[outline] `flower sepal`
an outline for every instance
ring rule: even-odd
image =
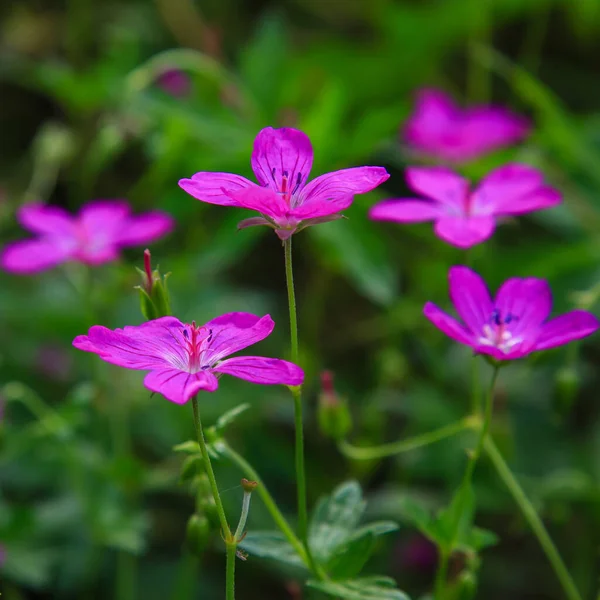
[[[211,527],[209,520],[204,514],[193,514],[188,521],[186,529],[186,543],[191,553],[195,555],[201,555],[206,548],[210,539]]]

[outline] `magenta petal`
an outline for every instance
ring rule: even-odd
[[[181,179],[178,183],[181,188],[196,199],[213,204],[227,206],[237,206],[237,202],[226,192],[236,192],[244,189],[257,187],[256,184],[241,176],[229,173],[215,172],[200,172],[193,175],[191,179]]]
[[[73,236],[75,231],[74,220],[71,215],[61,208],[54,206],[48,206],[37,202],[23,205],[19,210],[17,214],[17,219],[22,226],[32,232],[40,234],[47,234],[65,236]]]
[[[445,167],[410,167],[406,169],[406,179],[409,186],[412,190],[437,201],[454,210],[459,214],[464,213],[465,202],[468,194],[470,186],[469,181]]]
[[[260,384],[274,385],[278,384],[289,385],[302,385],[304,378],[304,373],[302,369],[296,365],[287,361],[272,358],[248,356],[235,357],[222,362],[212,369],[215,372],[227,374],[255,383]]]
[[[299,218],[321,217],[330,214],[336,211],[327,208],[329,204],[343,206],[338,211],[347,208],[356,194],[366,193],[374,189],[389,178],[387,171],[381,167],[364,166],[346,169],[324,174],[316,178],[306,185],[301,194],[301,200],[298,207],[292,213]]]
[[[118,231],[125,219],[129,216],[131,209],[127,201],[123,200],[95,200],[84,205],[79,214],[79,221],[82,226],[88,233],[92,233],[105,231],[107,232]]]
[[[7,271],[19,274],[32,274],[48,269],[69,260],[73,257],[74,245],[71,241],[54,238],[30,240],[19,241],[9,244],[4,248],[0,256],[0,266]]]
[[[549,321],[542,326],[536,345],[536,350],[542,350],[551,348],[565,344],[571,341],[585,337],[597,331],[600,326],[598,319],[592,314],[586,311],[580,310],[574,310]]]
[[[517,143],[526,137],[530,130],[530,124],[528,120],[511,112],[503,107],[495,106],[476,106],[464,111],[462,135],[466,143],[465,148],[469,156],[473,158],[496,149]]]
[[[347,196],[340,196],[326,200],[313,197],[305,201],[296,208],[289,211],[289,217],[295,221],[300,221],[310,219],[317,219],[323,217],[327,217],[341,212],[345,210],[352,204],[354,197],[351,195]]]
[[[469,268],[462,266],[455,266],[449,270],[449,294],[458,314],[471,331],[478,334],[485,324],[489,322],[494,308],[487,286],[481,277]]]
[[[269,314],[262,317],[248,313],[234,312],[222,315],[206,323],[205,327],[212,332],[212,339],[205,356],[205,364],[212,364],[225,357],[260,341],[267,337],[273,330],[275,324]]]
[[[231,198],[235,205],[241,207],[257,211],[271,218],[276,221],[287,218],[285,216],[289,209],[289,207],[281,194],[276,193],[268,188],[261,188],[256,186],[230,193]]]
[[[73,346],[84,351],[96,353],[105,361],[122,367],[141,370],[148,369],[168,368],[172,366],[186,365],[188,361],[187,354],[185,350],[171,330],[181,331],[184,325],[174,317],[164,317],[135,326],[131,326],[121,329],[111,330],[101,326],[93,326],[87,334],[76,337],[73,342]]]
[[[115,241],[120,245],[139,245],[151,242],[170,232],[174,227],[175,223],[173,218],[164,212],[154,211],[137,216],[129,217],[123,225],[122,230]]]
[[[535,340],[540,326],[550,314],[552,303],[551,289],[545,280],[534,278],[511,278],[503,283],[496,295],[495,306],[500,312],[501,317],[505,318],[510,315],[512,320],[510,327],[511,333],[515,336],[527,338],[531,341]]]
[[[196,373],[192,373],[167,368],[152,371],[145,376],[144,381],[145,387],[154,392],[162,394],[165,398],[178,404],[184,404],[200,391],[207,391],[212,392],[216,390],[218,386],[218,382],[215,376],[208,371],[200,371]]]
[[[562,199],[562,194],[557,190],[548,186],[543,186],[524,196],[512,198],[506,197],[502,203],[495,209],[495,214],[500,215],[518,215],[539,210],[547,209],[555,206],[561,203]]]
[[[484,241],[491,236],[495,228],[495,221],[494,217],[482,216],[480,217],[444,217],[437,221],[434,229],[437,236],[451,244],[461,248],[468,248]]]
[[[305,184],[312,168],[313,156],[313,151],[311,143],[307,135],[301,131],[291,128],[285,128],[275,129],[270,126],[261,130],[255,139],[251,160],[252,168],[259,183],[263,186],[267,186],[275,192],[290,191],[296,194]],[[285,187],[283,181],[285,176],[286,180]]]
[[[443,215],[444,211],[437,203],[419,200],[405,199],[387,199],[373,206],[369,211],[369,218],[373,220],[390,221],[401,223],[411,223],[435,220]]]
[[[459,117],[459,111],[451,98],[442,91],[433,89],[422,89],[417,95],[414,113],[407,122],[404,133],[406,141],[416,149],[428,153],[436,150],[436,144],[441,132],[447,131],[449,126]]]
[[[423,313],[434,325],[448,336],[462,344],[473,346],[474,342],[473,335],[461,324],[434,304],[428,301],[424,307]]]

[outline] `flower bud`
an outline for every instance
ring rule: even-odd
[[[153,271],[151,265],[151,254],[147,248],[144,252],[144,270],[137,269],[142,276],[143,286],[136,286],[140,293],[141,311],[143,315],[147,320],[151,320],[170,315],[170,303],[166,280],[169,274],[162,276],[157,268]]]
[[[186,542],[191,553],[197,555],[201,554],[205,550],[210,538],[210,531],[211,529],[209,521],[205,515],[201,514],[193,514],[188,521],[186,529]]]
[[[212,522],[217,523],[218,521],[218,512],[208,477],[206,473],[203,473],[196,477],[193,482],[196,496],[196,505],[199,511],[202,511]]]
[[[324,371],[321,376],[322,387],[318,402],[317,417],[322,434],[337,441],[343,439],[350,431],[352,427],[352,422],[350,412],[346,401],[338,395],[333,386],[333,374],[329,371]]]

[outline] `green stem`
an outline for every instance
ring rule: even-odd
[[[435,600],[443,600],[450,558],[454,548],[459,531],[460,524],[475,467],[479,459],[483,449],[485,440],[488,434],[492,418],[493,400],[495,387],[499,372],[499,367],[495,366],[488,393],[486,397],[484,417],[475,449],[471,452],[465,473],[459,489],[459,509],[452,524],[451,529],[450,542],[446,548],[441,549],[439,565],[435,582]]]
[[[462,420],[427,433],[407,439],[372,447],[357,447],[344,440],[340,441],[338,445],[340,452],[349,458],[356,460],[371,460],[391,456],[422,447],[453,436],[467,429],[473,428],[477,423],[477,418],[469,417]]]
[[[485,450],[496,470],[516,502],[537,538],[553,569],[566,595],[569,600],[581,600],[581,596],[560,555],[542,521],[531,502],[527,497],[505,461],[490,436],[485,441]]]
[[[206,472],[208,476],[212,492],[222,530],[222,534],[227,544],[231,538],[231,533],[220,496],[216,480],[204,437],[198,405],[197,395],[192,398],[192,404],[194,416],[194,422],[196,431],[197,439],[205,465]]]
[[[237,544],[235,541],[226,544],[226,600],[235,600],[235,565],[237,548]]]
[[[490,33],[490,0],[471,0],[470,4],[471,20],[471,31],[468,43],[468,53],[469,57],[468,74],[468,96],[471,101],[486,102],[489,100],[490,92],[490,84],[489,71],[486,65],[482,64],[477,55],[481,46],[487,46]]]
[[[254,468],[239,454],[227,444],[223,442],[223,448],[225,455],[229,457],[242,471],[249,480],[256,481],[258,485],[255,491],[261,498],[277,526],[305,563],[307,562],[306,554],[303,546],[301,542],[296,536],[275,502],[261,478]]]
[[[304,444],[301,387],[291,387],[291,391],[294,399],[294,416],[296,437],[295,456],[297,487],[298,525],[299,536],[308,554],[307,529],[308,518],[307,516],[306,481],[304,459]],[[297,313],[293,277],[292,252],[292,237],[290,236],[284,243],[285,265],[290,321],[291,353],[291,361],[297,364],[299,355],[298,348],[298,338]]]

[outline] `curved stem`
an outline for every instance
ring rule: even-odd
[[[427,433],[402,440],[372,447],[360,447],[354,446],[345,440],[338,442],[338,448],[342,454],[355,460],[371,460],[391,456],[422,447],[453,436],[467,429],[473,428],[477,422],[477,418],[470,417]]]
[[[294,416],[296,437],[295,458],[297,486],[298,526],[299,536],[308,554],[307,533],[307,522],[306,481],[304,459],[304,444],[301,387],[291,387],[291,391],[294,399]],[[298,338],[297,315],[293,276],[292,251],[292,237],[290,236],[284,243],[285,266],[290,320],[291,361],[298,364]]]
[[[237,547],[235,540],[233,543],[226,543],[226,600],[235,600],[235,566]]]
[[[222,448],[224,452],[244,473],[248,479],[258,482],[258,485],[255,491],[261,498],[277,526],[305,563],[307,562],[306,554],[301,541],[297,538],[292,529],[279,509],[264,483],[254,468],[239,454],[223,441]]]
[[[499,451],[493,440],[489,436],[484,443],[485,450],[500,477],[513,497],[537,538],[553,569],[566,595],[569,600],[581,600],[581,596],[559,553],[535,508],[527,497]]]
[[[472,478],[475,467],[483,450],[485,440],[489,431],[492,415],[494,390],[499,372],[499,367],[495,366],[485,404],[485,413],[475,449],[471,452],[465,473],[459,489],[459,507],[451,527],[450,542],[447,547],[441,549],[439,565],[435,581],[435,600],[443,600],[450,558],[453,551],[459,531],[460,524],[469,492]]]
[[[228,543],[231,538],[231,533],[220,496],[218,487],[205,441],[198,406],[197,396],[193,396],[192,402],[197,439],[204,462],[206,471],[208,476],[220,523],[225,541]]]

